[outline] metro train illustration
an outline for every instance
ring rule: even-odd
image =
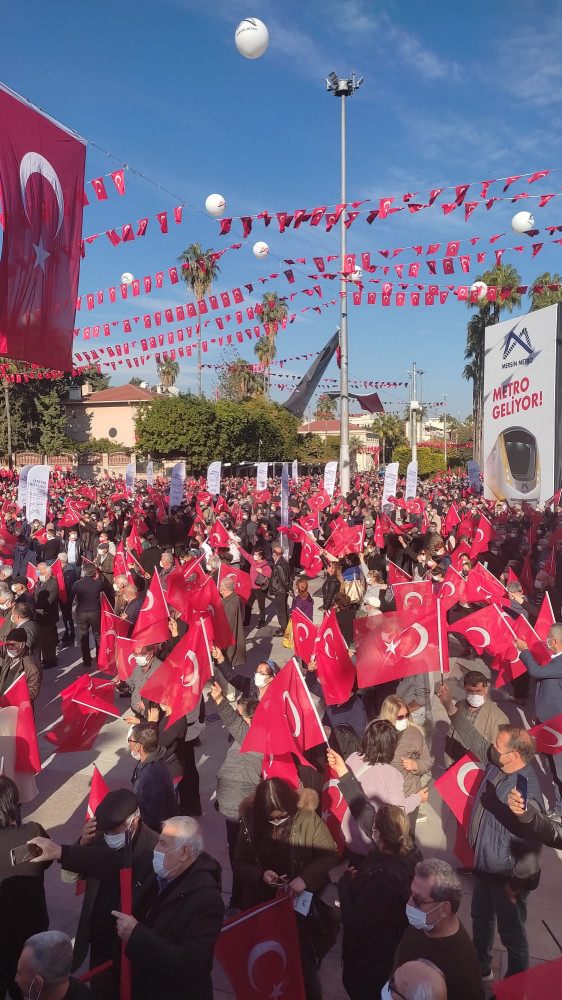
[[[500,432],[485,461],[485,476],[488,487],[498,500],[538,500],[540,496],[540,457],[537,440],[534,435],[522,427],[514,426]]]

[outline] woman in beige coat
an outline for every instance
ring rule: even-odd
[[[400,734],[392,764],[404,777],[404,792],[406,796],[419,792],[424,783],[422,780],[423,776],[430,773],[434,762],[428,746],[422,729],[411,721],[410,714],[407,704],[398,695],[390,695],[385,700],[382,705],[379,717],[392,723]],[[426,815],[419,816],[419,807],[409,814],[412,833],[414,833],[416,821],[426,821]]]

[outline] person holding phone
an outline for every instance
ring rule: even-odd
[[[15,979],[19,956],[26,941],[32,935],[47,930],[49,924],[44,887],[44,872],[50,863],[32,863],[33,851],[26,843],[33,837],[48,836],[40,824],[33,822],[22,823],[19,794],[16,784],[7,776],[0,776],[0,1000],[4,1000],[7,990],[14,996],[18,995]]]

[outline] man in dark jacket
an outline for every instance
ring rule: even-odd
[[[30,616],[35,613],[30,611],[30,606],[26,600],[16,600],[12,609],[11,617],[14,628],[22,628],[26,634],[26,643],[28,651],[33,655],[39,665],[41,657],[41,651],[39,629],[35,621]]]
[[[57,644],[57,623],[59,615],[58,604],[59,587],[57,581],[52,575],[51,569],[44,561],[37,565],[38,579],[34,589],[34,596],[36,608],[36,620],[39,630],[41,644],[42,662],[43,669],[49,669],[57,666],[56,648]]]
[[[72,588],[70,599],[72,603],[76,599],[76,619],[81,648],[83,665],[88,669],[92,664],[89,633],[91,629],[95,641],[96,655],[99,647],[100,635],[101,607],[101,594],[103,590],[103,581],[94,577],[95,569],[88,563],[84,568],[82,578],[76,581]]]
[[[551,661],[542,666],[536,662],[526,643],[520,640],[515,641],[520,652],[521,659],[527,669],[529,675],[537,681],[535,691],[535,710],[538,721],[542,723],[562,713],[562,625],[555,623],[549,630],[546,643],[551,653]],[[557,754],[547,756],[554,784],[555,799],[554,807],[557,812],[562,811],[562,762]]]
[[[37,659],[29,651],[26,645],[27,635],[23,628],[11,628],[6,637],[5,645],[0,650],[0,696],[4,694],[21,675],[25,674],[30,699],[32,703],[39,693],[41,682],[41,670]]]
[[[115,910],[117,932],[126,946],[126,955],[131,960],[133,981],[132,1000],[154,1000],[156,996],[172,1000],[212,1000],[213,992],[211,976],[214,949],[222,924],[224,909],[221,893],[221,869],[218,863],[203,851],[203,837],[198,823],[191,817],[172,817],[164,824],[154,855],[154,874],[134,896],[132,917]]]
[[[235,591],[235,577],[225,575],[222,579],[219,588],[224,610],[235,641],[224,650],[225,660],[230,668],[236,668],[246,663],[246,644],[242,603]],[[232,680],[231,676],[226,679]]]
[[[131,781],[132,787],[138,800],[141,819],[152,829],[159,830],[163,822],[177,811],[177,803],[172,782],[166,761],[165,747],[159,747],[158,730],[148,722],[141,722],[133,726],[128,742],[131,754],[137,762]]]
[[[18,535],[17,542],[14,552],[13,567],[13,577],[18,577],[25,578],[26,576],[28,563],[36,564],[36,556],[34,552],[29,546],[25,535]]]
[[[74,646],[75,636],[74,622],[72,612],[72,590],[74,585],[80,577],[80,572],[76,565],[69,565],[66,552],[61,552],[58,559],[61,566],[64,583],[64,588],[66,592],[66,601],[59,599],[59,605],[62,617],[65,634],[60,645],[67,646]]]
[[[279,628],[276,634],[283,635],[288,623],[288,615],[287,600],[290,587],[290,571],[288,562],[283,555],[282,545],[276,544],[272,547],[273,567],[270,583],[269,594],[273,598],[279,624]]]

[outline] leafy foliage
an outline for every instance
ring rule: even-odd
[[[224,366],[220,371],[217,381],[217,398],[233,402],[242,402],[262,395],[264,386],[263,375],[254,372],[251,364],[233,351],[232,353],[223,355]]]
[[[157,364],[157,370],[160,381],[163,387],[168,388],[174,385],[180,370],[179,364],[175,361],[169,358],[162,361]]]
[[[318,397],[314,414],[315,420],[327,420],[331,419],[335,416],[337,409],[337,399],[330,397],[327,393],[323,393]]]
[[[531,300],[530,310],[533,311],[555,304],[562,301],[562,277],[557,273],[551,275],[549,272],[545,272],[535,278],[529,295]],[[560,287],[556,289],[550,289],[548,285],[559,285]]]
[[[404,421],[395,415],[388,413],[378,415],[373,421],[372,430],[377,436],[379,440],[381,448],[381,462],[384,464],[388,452],[393,450],[397,446],[405,442],[405,428]]]
[[[66,447],[67,441],[65,430],[65,413],[61,403],[60,395],[53,387],[49,392],[41,396],[37,400],[41,429],[39,443],[42,451],[48,455],[58,454]]]
[[[276,292],[266,292],[262,298],[261,309],[261,321],[266,330],[265,336],[261,336],[255,345],[254,350],[260,363],[265,365],[268,370],[277,353],[276,338],[278,327],[288,315],[288,309],[286,303]],[[263,374],[264,393],[267,394],[266,389],[268,378],[268,372]]]
[[[429,475],[440,471],[444,471],[445,466],[443,453],[429,448],[417,447],[418,474],[420,477]],[[409,463],[412,459],[412,453],[409,447],[402,445],[394,448],[391,460],[399,462],[399,475],[405,475]]]

